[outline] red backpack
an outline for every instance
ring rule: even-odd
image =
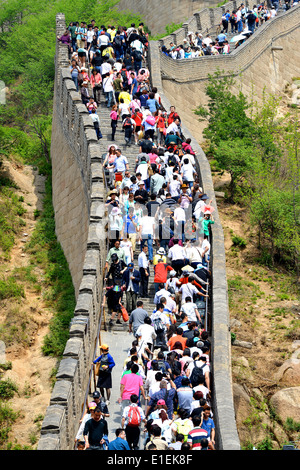
[[[129,409],[128,416],[128,426],[135,427],[140,425],[141,421],[141,417],[140,412],[137,405],[131,405]]]

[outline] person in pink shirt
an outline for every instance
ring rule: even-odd
[[[99,105],[100,103],[100,98],[101,88],[102,78],[100,73],[95,69],[93,69],[92,74],[90,79],[90,83],[93,91],[93,94],[95,102]]]
[[[123,375],[120,382],[120,397],[117,401],[122,405],[122,409],[123,409],[130,404],[130,396],[133,394],[140,395],[140,391],[146,402],[146,397],[143,385],[143,380],[142,376],[138,374],[139,370],[138,365],[134,363],[130,369],[131,373]]]

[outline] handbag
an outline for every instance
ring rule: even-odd
[[[129,320],[129,316],[127,311],[125,307],[122,304],[121,306],[121,310],[123,321],[126,322]]]
[[[95,375],[98,376],[99,376],[100,366],[101,365],[100,362],[100,361],[96,363],[95,368]]]

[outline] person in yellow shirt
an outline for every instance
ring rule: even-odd
[[[108,26],[107,33],[109,33],[111,38],[111,42],[113,42],[113,40],[116,34],[116,30],[115,26]]]
[[[104,50],[103,48],[102,54],[103,58],[107,53],[109,56],[109,58],[114,58],[115,56],[113,46],[112,48],[111,43],[109,43],[107,47]]]
[[[155,256],[154,257],[153,262],[153,266],[155,266],[158,262],[161,258],[165,264],[167,261],[167,259],[165,255],[165,249],[162,247],[160,247],[157,252]]]
[[[128,92],[124,91],[123,91],[118,95],[120,96],[118,98],[120,103],[120,100],[122,97],[125,104],[130,104],[131,100],[130,94]]]

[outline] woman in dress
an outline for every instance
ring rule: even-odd
[[[102,395],[104,398],[104,390],[106,390],[106,398],[107,396],[106,404],[109,405],[110,398],[112,385],[112,378],[111,374],[112,370],[115,365],[114,359],[109,353],[109,347],[106,343],[100,346],[100,356],[93,361],[93,364],[100,362],[99,375],[98,374],[97,388],[99,388]]]

